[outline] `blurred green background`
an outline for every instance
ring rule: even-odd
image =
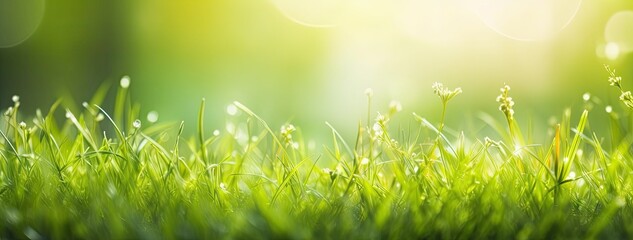
[[[210,130],[222,127],[227,118],[226,107],[234,100],[240,101],[267,120],[275,129],[287,120],[302,128],[305,135],[318,139],[329,136],[324,122],[328,121],[348,136],[352,136],[359,121],[365,119],[367,109],[364,89],[373,88],[372,112],[386,112],[390,100],[399,100],[405,108],[400,117],[405,125],[410,122],[410,112],[416,112],[435,122],[439,121],[440,102],[429,87],[434,81],[443,82],[448,88],[461,87],[465,91],[449,104],[448,126],[458,129],[467,125],[482,125],[480,121],[465,122],[463,117],[474,116],[483,111],[501,119],[495,99],[503,82],[511,85],[518,118],[532,119],[535,125],[546,125],[550,115],[560,115],[565,107],[582,106],[582,93],[589,92],[615,107],[618,93],[608,86],[603,64],[609,64],[623,76],[626,88],[633,89],[633,1],[623,0],[447,0],[239,0],[139,1],[0,0],[0,104],[4,109],[10,105],[11,95],[20,94],[24,112],[28,113],[39,107],[45,109],[59,97],[66,97],[80,103],[89,99],[102,82],[117,83],[122,76],[130,75],[132,99],[142,104],[143,113],[153,110],[159,111],[160,121],[187,121],[187,129],[193,132],[200,99],[207,98],[207,120]]]

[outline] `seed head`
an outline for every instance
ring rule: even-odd
[[[621,96],[620,94],[620,99],[627,107],[632,108],[633,108],[633,96],[630,91],[625,91],[627,92],[622,92]]]
[[[5,112],[4,115],[8,117],[12,115],[14,110],[13,107],[9,107]]]
[[[435,94],[439,96],[443,103],[445,104],[451,99],[462,92],[462,89],[458,87],[453,90],[449,90],[449,89],[445,87],[440,83],[437,82],[433,83],[432,88]]]
[[[621,78],[620,76],[616,76],[615,71],[616,70],[612,70],[609,66],[605,64],[604,66],[606,70],[609,74],[610,75],[608,79],[609,83],[611,86],[615,86],[621,89]]]
[[[389,105],[390,112],[393,113],[394,113],[402,111],[402,106],[400,102],[393,100],[392,100]]]
[[[507,119],[513,119],[514,110],[513,109],[514,103],[512,99],[509,95],[509,93],[510,87],[507,85],[503,85],[505,86],[500,89],[501,93],[497,98],[496,101],[500,103],[499,110],[503,112]]]
[[[22,122],[19,123],[19,127],[23,130],[25,130],[27,127],[26,123],[22,121]]]
[[[377,122],[378,123],[375,123],[372,127],[373,132],[375,136],[379,136],[383,134],[382,126]]]
[[[287,146],[291,145],[289,146],[295,147],[292,135],[292,133],[297,130],[296,129],[294,125],[290,124],[285,124],[287,125],[282,125],[281,130],[280,129],[281,136],[286,145]]]
[[[373,96],[373,89],[371,88],[367,88],[365,91],[365,95],[370,98]]]
[[[99,122],[103,120],[104,120],[105,116],[101,113],[98,113],[95,118],[95,121]]]
[[[281,127],[281,131],[282,136],[291,136],[288,138],[292,138],[291,135],[292,132],[296,131],[296,129],[294,125],[290,124],[286,124]]]

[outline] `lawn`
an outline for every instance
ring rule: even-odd
[[[633,191],[632,118],[633,98],[616,72],[608,68],[603,81],[605,89],[611,85],[614,95],[620,94],[622,108],[595,104],[590,93],[582,97],[585,104],[562,110],[560,118],[545,129],[521,129],[519,123],[530,119],[514,113],[513,106],[524,100],[512,98],[511,86],[502,85],[497,99],[499,111],[482,110],[481,118],[499,137],[479,136],[446,126],[443,119],[463,117],[449,105],[452,99],[462,97],[460,88],[450,89],[437,82],[423,94],[436,94],[443,109],[440,122],[433,123],[423,116],[403,110],[399,103],[393,102],[388,109],[374,109],[372,104],[373,90],[367,89],[367,119],[358,119],[357,137],[345,139],[335,127],[326,122],[332,139],[321,147],[306,141],[300,127],[290,123],[272,127],[253,110],[239,102],[232,103],[227,114],[238,115],[222,129],[211,129],[205,125],[205,100],[200,101],[198,122],[162,123],[155,114],[140,117],[141,107],[129,94],[129,78],[123,78],[116,89],[101,88],[79,111],[72,112],[59,101],[33,114],[20,111],[20,97],[13,96],[13,106],[5,110],[0,128],[0,239],[378,239],[629,239],[633,237]],[[608,131],[594,132],[589,115],[609,115]],[[416,124],[409,126],[390,124],[394,115],[413,119]],[[109,89],[117,94],[111,110],[101,108]],[[547,142],[535,142],[531,136],[534,131],[549,133]],[[194,136],[184,136],[184,128],[197,129]],[[496,96],[480,96],[493,102]]]

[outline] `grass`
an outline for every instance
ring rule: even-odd
[[[5,239],[273,239],[474,239],[575,239],[629,239],[633,237],[633,160],[630,110],[622,113],[567,109],[551,129],[550,142],[536,143],[523,137],[512,108],[514,104],[506,85],[497,99],[505,124],[484,116],[490,127],[498,131],[498,139],[450,131],[443,123],[444,116],[459,117],[447,107],[450,100],[461,93],[461,89],[450,90],[438,84],[432,87],[443,105],[442,122],[433,124],[423,117],[413,114],[418,126],[410,129],[392,129],[390,121],[402,108],[394,102],[386,112],[359,124],[356,139],[344,139],[330,123],[332,143],[314,149],[302,138],[300,128],[287,124],[277,131],[248,107],[236,102],[231,106],[244,114],[226,132],[208,131],[204,124],[205,100],[201,102],[196,136],[182,136],[184,125],[143,122],[139,120],[140,106],[130,101],[126,83],[118,88],[112,116],[100,107],[108,88],[102,87],[80,113],[63,110],[58,100],[45,114],[38,110],[32,122],[19,115],[19,97],[14,97],[14,106],[5,112],[0,133],[0,238]],[[608,114],[611,120],[608,133],[594,133],[587,118],[591,114]],[[630,100],[617,80],[624,104]],[[609,70],[611,82],[616,82],[615,72]],[[63,112],[65,119],[55,118]],[[372,91],[367,92],[370,104]]]

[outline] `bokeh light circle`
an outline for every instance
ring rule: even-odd
[[[582,0],[476,0],[474,4],[472,5],[479,16],[486,25],[497,33],[512,39],[524,41],[536,41],[550,39],[570,24],[577,13],[580,7]]]
[[[41,21],[44,15],[45,1],[43,0],[0,0],[0,48],[6,48],[15,46],[25,41],[35,32]]]
[[[609,59],[610,60],[614,60],[618,58],[620,54],[620,47],[617,43],[611,42],[610,42],[605,45],[604,53],[605,51],[605,57]]]
[[[605,27],[604,37],[606,42],[612,46],[617,46],[620,55],[628,53],[633,52],[633,11],[621,11],[611,16]]]
[[[337,25],[341,20],[343,13],[344,1],[340,0],[271,0],[281,13],[291,20],[300,24],[313,27],[332,27]]]

